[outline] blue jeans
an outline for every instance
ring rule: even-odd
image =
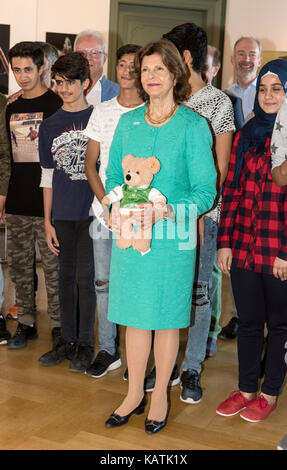
[[[198,249],[195,274],[193,289],[192,306],[192,313],[194,317],[194,325],[189,328],[188,335],[188,339],[185,351],[185,359],[182,365],[183,371],[194,369],[199,373],[201,372],[201,363],[205,360],[207,340],[211,321],[211,302],[210,297],[212,281],[212,275],[216,250],[216,243],[218,224],[209,217],[205,215],[204,219],[205,225],[205,229],[204,233],[205,241],[204,245],[200,245]]]
[[[1,262],[0,265],[0,311],[1,313],[1,309],[3,304],[4,296],[3,298],[4,283],[4,279],[2,267]]]
[[[95,287],[97,299],[98,327],[99,350],[104,350],[113,355],[115,354],[117,347],[116,343],[117,333],[117,326],[107,319],[108,310],[109,288],[109,279],[112,244],[112,232],[107,229],[95,218],[94,218],[92,226],[93,248],[94,254],[95,276]]]
[[[217,253],[216,251],[210,286],[211,315],[211,321],[209,333],[208,338],[208,352],[211,354],[216,354],[217,350],[217,338],[221,330],[219,323],[221,315],[222,307],[222,273],[217,264]]]

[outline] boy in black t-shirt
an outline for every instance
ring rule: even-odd
[[[94,196],[85,174],[85,161],[88,138],[83,134],[92,111],[85,98],[85,92],[90,84],[88,64],[84,56],[78,52],[73,52],[59,58],[52,68],[59,96],[63,99],[63,105],[60,110],[41,124],[39,134],[39,148],[42,171],[41,187],[43,186],[46,238],[48,246],[53,253],[59,256],[60,275],[59,282],[61,313],[61,338],[54,348],[43,355],[38,361],[43,365],[56,365],[70,358],[70,370],[84,372],[90,364],[94,355],[94,324],[96,305],[96,297],[94,285],[94,273],[93,242],[89,230],[92,220],[89,213]]]
[[[48,310],[50,317],[53,337],[60,328],[60,315],[58,281],[58,259],[47,247],[45,239],[43,199],[42,190],[39,186],[41,173],[38,148],[38,138],[39,126],[43,120],[57,111],[61,105],[62,101],[59,97],[42,84],[40,78],[44,68],[44,55],[40,46],[32,42],[22,42],[15,45],[9,52],[9,59],[14,76],[23,93],[16,101],[7,106],[6,115],[7,130],[10,139],[11,153],[11,173],[6,202],[8,263],[10,275],[15,287],[19,323],[15,334],[7,343],[8,349],[18,349],[26,346],[28,340],[33,340],[37,338],[37,331],[35,323],[34,298],[34,276],[33,269],[35,246],[37,240],[44,272],[47,292]]]

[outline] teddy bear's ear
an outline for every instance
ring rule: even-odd
[[[133,155],[129,154],[125,156],[122,160],[122,167],[124,171],[129,166],[131,162],[135,157]]]
[[[147,158],[147,163],[153,174],[155,174],[159,172],[160,168],[160,164],[159,160],[155,157],[151,157]]]

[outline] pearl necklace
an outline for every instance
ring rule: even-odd
[[[149,121],[153,124],[161,124],[168,120],[174,113],[178,105],[175,103],[170,112],[165,117],[160,120],[155,120],[151,118],[150,114],[149,105],[147,106],[146,111],[146,115]]]

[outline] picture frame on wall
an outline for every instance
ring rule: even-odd
[[[76,34],[64,33],[46,32],[46,42],[52,45],[57,48],[60,54],[65,54],[73,51],[74,42],[76,37]]]
[[[282,59],[287,60],[287,51],[264,51],[263,49],[262,54],[262,58],[264,63],[266,63],[269,61],[277,59]]]
[[[0,92],[5,95],[9,94],[8,93],[9,73],[9,69],[8,54],[10,46],[10,25],[0,24]]]

